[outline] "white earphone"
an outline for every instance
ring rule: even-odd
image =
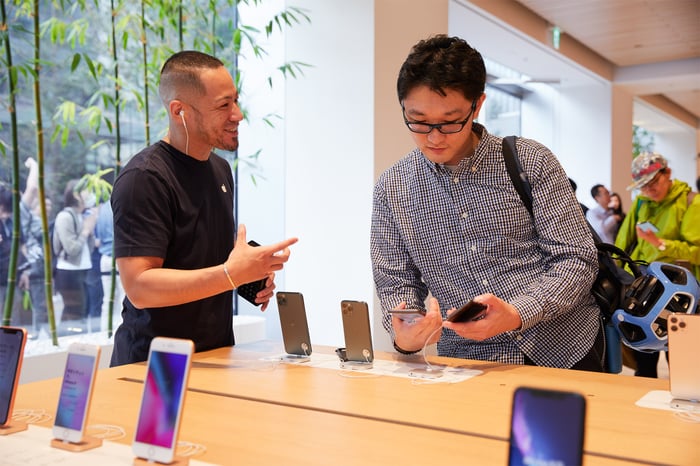
[[[186,136],[186,148],[185,153],[189,155],[189,136],[186,122],[184,118],[184,111],[182,108],[178,113],[182,121]]]

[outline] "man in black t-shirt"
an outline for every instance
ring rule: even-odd
[[[133,157],[116,179],[111,200],[114,216],[115,255],[126,296],[122,313],[123,321],[115,334],[111,366],[146,360],[151,339],[157,336],[193,339],[197,352],[234,344],[232,324],[232,292],[237,286],[267,277],[266,287],[257,294],[256,301],[265,310],[274,291],[274,273],[282,269],[290,254],[289,247],[298,240],[291,238],[268,246],[252,247],[247,244],[245,226],[234,230],[233,205],[234,185],[230,166],[226,160],[211,151],[216,148],[234,152],[238,147],[238,126],[243,117],[238,104],[238,93],[231,76],[219,59],[196,51],[182,51],[167,59],[161,71],[159,93],[168,113],[169,131],[164,138]]]

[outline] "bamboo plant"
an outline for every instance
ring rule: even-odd
[[[262,4],[262,0],[200,0],[189,2],[166,0],[143,0],[139,3],[110,0],[108,25],[103,2],[82,0],[67,2],[63,0],[16,0],[8,3],[18,17],[33,25],[33,29],[18,27],[12,32],[6,9],[6,0],[0,0],[2,8],[1,42],[5,50],[3,66],[7,71],[8,102],[11,144],[0,141],[0,152],[12,154],[12,184],[14,192],[19,193],[19,164],[20,156],[15,98],[22,89],[17,77],[33,77],[36,155],[39,166],[39,185],[42,223],[44,230],[45,288],[52,340],[57,345],[52,293],[50,241],[45,200],[47,196],[46,181],[58,187],[74,176],[76,166],[87,168],[83,181],[88,188],[104,193],[111,189],[102,178],[108,169],[118,175],[122,163],[123,124],[122,111],[141,118],[144,144],[150,144],[153,130],[165,131],[165,115],[151,99],[161,64],[174,51],[188,48],[200,50],[219,57],[231,70],[239,90],[243,87],[242,74],[238,68],[238,57],[246,46],[258,59],[266,59],[266,52],[259,39],[310,20],[305,10],[288,5],[272,16],[262,31],[247,25],[239,16],[240,6],[255,7]],[[43,82],[52,78],[44,76],[46,69],[56,74],[67,68],[62,80],[70,77],[74,87],[72,94],[45,99]],[[32,36],[33,58],[20,66],[14,66],[10,31],[19,37]],[[308,64],[292,61],[276,67],[283,78],[300,76]],[[18,196],[15,196],[13,250],[15,261],[10,267],[15,268],[19,235]],[[93,154],[105,145],[114,148],[112,162],[104,166]],[[116,266],[113,259],[108,326],[111,337]],[[42,111],[52,115],[49,144],[45,145]],[[12,301],[9,295],[4,304],[3,323],[11,321]],[[39,5],[52,8],[52,17],[40,22]],[[41,59],[43,43],[62,53],[46,53],[53,61]],[[249,168],[255,168],[260,150],[244,158]],[[14,289],[16,277],[13,273],[8,280],[8,296]],[[276,115],[270,114],[262,119],[273,127]],[[236,171],[241,158],[234,152],[232,165]],[[52,177],[46,177],[45,164],[53,164]],[[67,50],[73,50],[66,68],[64,55]],[[73,99],[76,94],[86,94],[85,98]],[[61,168],[68,165],[72,167],[65,173]],[[104,38],[101,31],[110,31]],[[272,76],[267,82],[272,87]]]

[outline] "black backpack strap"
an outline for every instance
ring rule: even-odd
[[[502,143],[502,149],[507,170],[513,184],[523,203],[531,215],[533,215],[532,198],[531,187],[526,174],[523,170],[519,160],[515,143],[517,136],[508,136],[503,138]]]
[[[618,260],[624,264],[628,265],[634,277],[638,277],[643,274],[641,266],[647,266],[648,262],[633,260],[625,251],[613,244],[600,242],[595,244],[599,252],[609,254],[613,259]]]

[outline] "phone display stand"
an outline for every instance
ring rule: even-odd
[[[370,354],[368,350],[364,350],[363,352],[367,358],[367,361],[362,361],[348,360],[346,348],[337,348],[335,351],[340,360],[340,368],[348,370],[367,370],[373,368],[373,362],[368,360]]]
[[[0,435],[4,436],[5,435],[9,435],[14,433],[21,432],[28,429],[28,424],[23,421],[15,421],[4,426],[0,426]]]
[[[170,466],[187,466],[189,463],[189,457],[175,456],[172,462],[167,463],[163,463],[152,460],[139,457],[134,458],[133,465],[136,466],[151,466],[155,464],[164,464]]]
[[[89,436],[84,436],[80,442],[72,442],[65,440],[55,438],[51,440],[51,447],[65,450],[73,452],[81,452],[93,449],[102,446],[103,439]]]
[[[285,354],[280,357],[281,362],[298,363],[306,362],[310,361],[310,356],[305,355],[291,354]]]
[[[340,366],[342,369],[353,370],[367,370],[373,368],[373,363],[366,361],[340,361]]]

